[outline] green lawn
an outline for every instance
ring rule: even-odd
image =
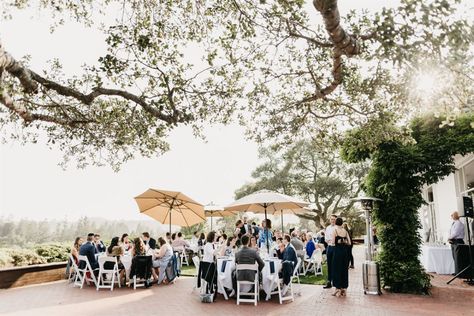
[[[303,284],[321,285],[325,285],[327,281],[326,282],[327,270],[327,265],[323,265],[323,273],[322,277],[321,275],[316,276],[310,272],[309,271],[307,276],[300,275],[300,282]],[[183,265],[181,269],[181,275],[186,276],[194,276],[196,272],[195,266],[191,265],[189,266]]]
[[[190,266],[183,265],[181,268],[181,275],[186,276],[195,276],[196,272],[194,265],[190,265]]]
[[[320,275],[316,276],[312,273],[309,271],[307,275],[308,276],[305,276],[301,274],[300,276],[300,280],[301,284],[323,285],[327,284],[327,278],[326,280],[327,274],[327,266],[325,263],[322,267],[323,271],[323,275]]]

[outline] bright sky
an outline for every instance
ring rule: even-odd
[[[117,219],[146,219],[147,215],[139,215],[133,198],[150,187],[181,191],[203,204],[213,201],[217,204],[227,204],[233,201],[233,193],[238,187],[251,180],[251,172],[258,165],[257,144],[244,139],[242,127],[234,126],[214,126],[206,129],[207,144],[195,138],[188,128],[178,128],[170,137],[171,150],[161,157],[150,159],[137,159],[124,165],[119,173],[114,173],[110,167],[90,167],[84,170],[76,170],[73,164],[65,171],[57,165],[61,158],[61,153],[38,145],[20,146],[16,143],[0,144],[0,216],[12,215],[16,218],[50,219],[75,219],[83,215]],[[79,70],[82,63],[94,63],[104,50],[103,36],[92,30],[69,24],[58,29],[52,36],[49,32],[49,22],[45,16],[32,11],[15,14],[12,21],[0,21],[0,38],[5,48],[16,58],[30,54],[32,68],[39,72],[44,66],[45,61],[53,57],[58,57],[65,67],[65,73],[71,74]],[[385,5],[394,5],[399,1],[379,0],[339,1],[342,15],[350,9],[378,9]]]

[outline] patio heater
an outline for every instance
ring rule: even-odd
[[[359,197],[351,200],[356,202],[360,202],[363,209],[365,213],[366,223],[366,234],[367,238],[366,249],[366,259],[363,265],[363,278],[364,294],[381,295],[380,278],[379,268],[378,263],[373,260],[374,243],[372,231],[372,224],[371,211],[373,210],[374,202],[382,200],[372,197]]]

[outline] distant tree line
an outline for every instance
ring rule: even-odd
[[[140,236],[143,232],[147,231],[153,236],[157,237],[164,234],[165,230],[160,228],[160,224],[146,221],[108,220],[84,216],[76,220],[72,221],[66,220],[41,220],[41,221],[26,219],[14,220],[8,217],[0,217],[0,247],[29,247],[38,244],[57,242],[73,242],[76,237],[80,236],[84,237],[90,232],[99,233],[102,239],[106,244],[110,242],[111,238],[115,236],[120,236],[124,233],[128,233],[131,236]]]

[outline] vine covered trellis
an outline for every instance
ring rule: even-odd
[[[382,250],[378,255],[383,286],[394,292],[415,293],[426,293],[430,287],[430,277],[424,270],[419,260],[420,248],[422,241],[418,231],[421,226],[417,211],[425,203],[421,194],[422,185],[435,183],[455,171],[454,158],[456,154],[464,155],[474,151],[474,130],[471,123],[474,119],[474,113],[459,115],[452,126],[442,125],[443,119],[430,116],[419,117],[413,120],[405,134],[401,131],[376,145],[366,141],[370,135],[370,125],[350,131],[344,141],[342,151],[344,159],[350,162],[358,162],[368,159],[372,159],[372,165],[364,184],[364,189],[368,195],[384,199],[379,208],[374,211],[374,219],[378,229],[377,232],[382,244]],[[391,129],[397,130],[392,124]]]

